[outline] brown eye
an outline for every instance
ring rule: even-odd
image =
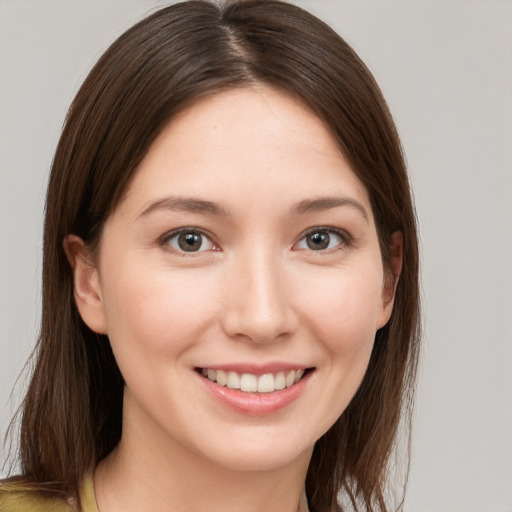
[[[306,242],[309,248],[313,250],[321,250],[325,249],[329,247],[330,239],[330,234],[325,232],[317,232],[311,234],[306,237]]]
[[[179,235],[178,240],[178,244],[181,249],[187,252],[193,252],[198,251],[201,247],[203,242],[202,239],[202,235],[194,233],[184,233]]]
[[[305,249],[315,251],[321,251],[334,249],[338,247],[342,247],[348,244],[347,236],[342,232],[333,228],[319,228],[315,230],[312,230],[301,239],[297,245],[297,249]]]
[[[213,243],[206,235],[199,231],[193,230],[181,230],[171,234],[166,238],[165,243],[177,251],[189,253],[202,252],[215,249],[215,245]]]

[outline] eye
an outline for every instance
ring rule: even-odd
[[[192,253],[202,252],[206,251],[217,250],[216,245],[212,242],[208,236],[201,231],[195,229],[185,228],[170,233],[165,236],[162,242],[179,252]]]
[[[337,248],[343,246],[348,245],[348,237],[344,233],[332,228],[317,228],[310,231],[301,239],[297,245],[297,249],[307,249],[315,251],[323,251]]]

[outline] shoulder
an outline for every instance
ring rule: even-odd
[[[33,490],[28,489],[24,489],[7,484],[0,483],[0,512],[72,512],[76,510],[65,500],[58,498],[45,496]]]

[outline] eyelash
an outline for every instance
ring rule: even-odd
[[[334,247],[317,250],[312,249],[309,247],[300,248],[297,250],[308,250],[315,253],[324,254],[329,254],[335,251],[346,249],[352,245],[353,239],[346,231],[331,227],[323,226],[317,226],[306,231],[301,237],[296,245],[302,242],[307,244],[306,237],[317,234],[325,234],[337,236],[341,241]]]
[[[213,240],[211,235],[200,228],[188,227],[184,227],[167,233],[161,237],[159,241],[160,245],[167,245],[173,248],[179,254],[184,255],[193,256],[206,251],[201,249],[205,243],[205,240],[212,244],[210,250],[216,251],[220,249]],[[328,235],[334,235],[341,240],[335,247],[320,249],[312,249],[308,244],[308,247],[299,247],[293,250],[308,250],[315,253],[324,254],[333,252],[338,250],[342,250],[351,246],[352,242],[352,237],[343,230],[331,227],[320,226],[312,228],[302,234],[298,242],[294,244],[294,249],[301,243],[307,244],[307,237],[317,234]],[[177,248],[170,243],[174,238],[178,244],[180,235],[198,235],[202,237],[201,244],[198,250],[187,251],[178,246]]]
[[[180,235],[187,235],[191,234],[196,235],[200,235],[202,238],[200,249],[205,242],[205,240],[209,242],[212,246],[211,250],[218,250],[216,243],[212,240],[212,236],[203,230],[198,228],[190,227],[183,227],[185,228],[180,228],[167,233],[161,237],[159,241],[161,245],[168,245],[174,249],[178,254],[190,256],[194,256],[200,253],[205,252],[204,250],[194,251],[188,251],[184,250],[179,247],[173,247],[170,243],[174,238],[178,243]]]

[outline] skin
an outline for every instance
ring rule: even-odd
[[[221,93],[201,99],[171,120],[147,154],[118,207],[105,223],[99,248],[93,259],[81,239],[70,235],[64,244],[75,275],[75,298],[83,319],[95,332],[107,333],[126,383],[122,438],[116,450],[95,470],[94,479],[98,504],[101,512],[134,511],[296,511],[315,440],[325,433],[346,408],[365,374],[376,331],[388,321],[392,309],[394,288],[385,277],[374,220],[367,191],[347,164],[325,126],[308,108],[280,91],[262,86]],[[246,414],[225,405],[210,394],[196,368],[248,365],[286,365],[313,369],[296,400],[270,414]],[[183,252],[173,231],[182,228],[206,234],[199,252]],[[330,240],[327,248],[311,249],[307,242],[310,231]],[[400,270],[401,238],[395,234],[393,270],[396,277]],[[167,199],[192,198],[214,203],[219,211],[192,203],[178,204]],[[338,199],[334,201],[312,202],[325,197]]]

